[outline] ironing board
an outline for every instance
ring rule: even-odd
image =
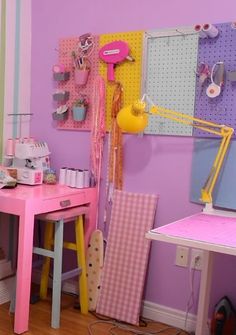
[[[145,239],[145,232],[150,229],[153,225],[157,202],[157,196],[155,195],[130,193],[116,190],[113,196],[113,200],[108,238],[101,284],[101,289],[98,301],[96,312],[103,315],[135,325],[139,324],[139,316],[145,276],[150,245],[149,241]]]
[[[103,266],[104,244],[102,231],[96,229],[91,235],[91,237],[88,246],[86,257],[87,278],[89,311],[95,311],[100,290],[101,277],[102,273]]]

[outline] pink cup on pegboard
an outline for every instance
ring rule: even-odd
[[[74,76],[75,84],[78,85],[86,85],[87,83],[90,70],[88,69],[75,69]]]

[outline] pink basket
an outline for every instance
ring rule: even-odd
[[[83,70],[79,69],[75,69],[74,77],[75,81],[75,84],[78,85],[86,85],[87,83],[88,78],[89,74],[90,71],[87,69]]]

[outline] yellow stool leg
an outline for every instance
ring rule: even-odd
[[[82,271],[79,278],[79,287],[80,303],[81,313],[83,314],[87,314],[88,312],[88,299],[87,284],[86,269],[85,248],[84,236],[83,221],[83,217],[82,215],[78,217],[77,218],[75,224],[76,241],[77,249],[77,262]]]
[[[44,259],[41,276],[40,289],[40,298],[42,299],[46,299],[47,297],[48,283],[49,279],[50,263],[50,257],[44,257]],[[50,250],[52,249],[53,227],[54,228],[53,222],[47,222],[46,224],[44,236],[44,248]]]

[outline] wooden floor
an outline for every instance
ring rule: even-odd
[[[51,306],[50,301],[41,301],[30,306],[30,313],[29,332],[26,332],[27,335],[97,335],[131,335],[126,330],[114,329],[110,333],[109,330],[112,326],[112,324],[98,323],[96,322],[101,320],[89,313],[87,316],[81,315],[80,311],[74,308],[74,304],[75,300],[74,297],[68,296],[63,296],[61,318],[61,328],[56,330],[50,327],[50,318]],[[9,335],[13,334],[13,316],[8,313],[9,304],[0,305],[0,335]],[[148,322],[147,327],[137,327],[138,330],[147,333],[154,329],[158,334],[158,330],[165,329],[169,326],[154,322]],[[174,328],[161,332],[164,335],[186,335],[186,332],[180,332]],[[88,328],[89,324],[92,334],[89,333]],[[129,325],[129,327],[135,328],[134,327]]]

